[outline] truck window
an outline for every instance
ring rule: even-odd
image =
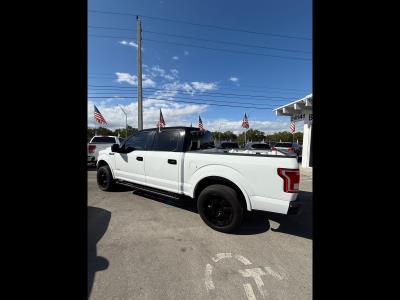
[[[160,132],[156,132],[155,137],[155,139],[152,150],[157,151],[178,151],[179,142],[180,138],[180,132],[176,130],[163,130]]]
[[[144,131],[142,132],[136,133],[136,134],[127,139],[126,143],[125,144],[125,148],[128,147],[133,147],[138,150],[146,150],[146,146],[150,136],[151,132],[149,131]]]
[[[292,147],[292,143],[289,143],[285,142],[287,143],[278,143],[274,146],[277,147]]]
[[[201,131],[203,132],[198,131],[194,131],[192,132],[191,133],[191,140],[188,151],[202,150],[215,148],[214,140],[214,136],[211,132],[207,131]]]
[[[111,144],[109,143],[113,144],[117,142],[116,141],[114,137],[109,137],[97,136],[99,137],[94,137],[91,142],[92,143],[106,143]]]

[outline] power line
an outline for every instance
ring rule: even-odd
[[[298,60],[309,61],[312,59],[308,58],[294,57],[289,56],[285,56],[266,54],[241,51],[240,51],[225,49],[206,47],[196,45],[179,43],[158,40],[148,39],[142,39],[142,40],[159,43],[163,43],[181,46],[188,47],[203,49],[233,53],[251,55],[262,56],[278,58],[285,59]],[[96,35],[94,35],[90,34],[88,35],[93,37],[108,38],[112,38],[121,39],[119,38],[128,39],[133,39],[130,37],[110,36]]]
[[[252,87],[262,89],[267,89],[285,91],[289,91],[306,93],[309,91],[305,90],[297,89],[285,88],[281,88],[265,86],[258,85],[244,84],[240,83],[240,86],[248,87]],[[89,72],[88,77],[94,77],[101,76],[106,79],[106,78],[110,78],[110,79],[114,78],[115,79],[117,77],[104,73],[90,73]],[[223,87],[227,87],[231,88],[233,86],[230,84],[218,83],[218,85]]]
[[[199,91],[203,94],[217,95],[230,96],[235,96],[244,97],[249,98],[247,97],[254,98],[265,98],[263,99],[270,98],[292,99],[294,98],[292,97],[272,96],[255,95],[243,94],[222,93],[203,91],[205,92]],[[90,87],[103,88],[115,88],[128,89],[132,89],[132,87],[122,86],[118,86],[98,85],[89,85],[91,84],[87,85]],[[159,91],[177,91],[188,92],[187,90],[177,89],[165,90],[167,89],[159,89],[148,87],[146,89],[154,90]]]
[[[239,106],[227,105],[211,103],[206,103],[189,101],[185,101],[169,99],[153,98],[146,97],[143,99],[151,100],[164,101],[168,101],[182,103],[198,104],[203,105],[208,105],[219,106],[237,108],[248,108],[268,110],[274,109],[274,107],[257,107]],[[119,99],[117,98],[128,99],[135,99],[138,97],[102,97],[97,96],[93,97],[89,97],[89,98],[94,99],[107,99],[114,98]]]
[[[226,103],[230,104],[231,103],[236,104],[247,105],[251,105],[264,106],[269,104],[271,103],[257,103],[245,102],[229,101],[210,99],[192,99],[184,97],[180,97],[175,95],[174,96],[170,96],[177,99],[186,100],[204,101],[214,103],[214,102],[221,103]],[[126,96],[130,96],[134,97],[133,95],[129,95],[118,93],[111,93],[111,95],[119,94],[117,95],[120,97]],[[88,93],[96,96],[98,95],[101,96],[107,95],[107,93]],[[149,97],[157,97],[157,95],[153,95]],[[110,98],[114,98],[112,97],[107,97]]]
[[[121,93],[117,92],[100,92],[96,91],[94,92],[89,92],[89,94],[98,95],[113,95],[117,94],[119,95],[128,96],[136,91],[129,91]],[[231,100],[225,100],[205,99],[197,99],[199,98],[193,100],[206,101],[212,101],[225,103],[236,103]],[[270,103],[255,103],[239,102],[235,102],[239,104],[246,104],[261,105],[272,104]],[[191,100],[194,98],[186,98],[189,96],[185,96],[185,97],[173,95],[172,97],[185,100]],[[166,95],[169,92],[175,92],[173,91],[165,91]],[[215,96],[210,96],[204,95],[202,96],[211,97],[217,97]],[[263,101],[262,99],[252,99],[254,100]],[[157,97],[159,95],[152,95],[153,97]],[[109,96],[109,98],[113,98],[111,97]],[[280,100],[278,101],[282,101],[284,100]]]
[[[224,41],[208,39],[205,39],[192,36],[180,35],[165,33],[143,30],[143,32],[159,35],[163,35],[181,38],[188,39],[218,43],[234,45],[243,46],[241,47],[258,48],[273,50],[289,52],[300,53],[310,54],[311,52],[310,51],[296,50],[289,49],[283,48],[268,47],[259,45],[253,45],[249,44],[239,43]],[[126,28],[114,27],[92,26],[90,25],[87,27],[91,28],[102,29],[121,30],[135,32],[135,30]]]
[[[186,21],[176,20],[165,18],[151,16],[145,15],[140,14],[141,17],[157,20],[186,24],[190,25],[210,28],[214,28],[216,29],[229,31],[240,32],[252,34],[256,34],[260,35],[271,36],[282,38],[294,39],[305,40],[312,40],[311,38],[305,37],[278,34],[263,32],[252,31],[243,29],[225,27],[207,24],[203,24],[190,22]],[[112,12],[108,11],[94,10],[88,10],[88,11],[93,13],[108,14],[120,15],[135,16],[135,17],[138,15],[128,13]]]

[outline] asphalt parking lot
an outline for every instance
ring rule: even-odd
[[[312,299],[312,173],[308,170],[301,169],[300,196],[304,206],[302,214],[298,216],[289,216],[263,212],[251,213],[246,217],[241,230],[235,234],[226,234],[215,231],[205,225],[197,213],[195,203],[191,201],[172,201],[168,199],[135,193],[129,188],[121,187],[117,192],[103,192],[97,188],[95,168],[88,168],[88,286],[90,299],[285,299]]]

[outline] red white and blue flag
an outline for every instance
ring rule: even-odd
[[[97,122],[101,124],[107,124],[106,120],[105,119],[96,106],[94,104],[94,117]]]
[[[165,121],[163,117],[161,109],[160,108],[160,112],[159,121],[157,122],[157,126],[160,130],[161,127],[165,127],[166,125]]]
[[[248,129],[249,127],[249,123],[248,118],[246,112],[242,121],[242,127]]]
[[[204,130],[203,123],[201,118],[199,115],[199,120],[198,127],[201,129],[199,130]]]
[[[291,122],[290,127],[291,132],[292,134],[295,133],[295,122]]]

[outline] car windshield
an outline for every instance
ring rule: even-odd
[[[277,147],[292,147],[292,143],[278,143],[274,146]]]
[[[92,143],[105,143],[114,144],[116,141],[114,137],[109,137],[101,136],[97,136],[99,137],[94,137],[91,142]]]
[[[252,144],[251,147],[255,149],[270,149],[270,146],[267,144],[259,143],[261,144]]]

